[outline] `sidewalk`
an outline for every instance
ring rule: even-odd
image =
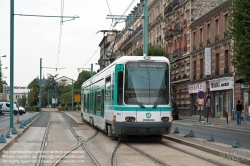
[[[180,115],[180,120],[174,120],[173,124],[174,123],[185,123],[195,125],[203,126],[208,127],[212,127],[220,129],[228,130],[245,132],[250,133],[250,121],[243,121],[242,120],[241,125],[237,125],[237,124],[236,120],[228,120],[228,125],[225,117],[225,119],[219,118],[208,118],[208,124],[207,122],[207,118],[201,117],[201,121],[199,121],[199,116],[186,116]]]

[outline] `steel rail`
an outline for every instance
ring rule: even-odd
[[[117,165],[116,162],[116,154],[118,150],[122,144],[120,141],[119,141],[114,150],[112,154],[111,161],[111,166],[116,166]]]
[[[62,117],[63,117],[66,122],[66,123],[69,128],[71,132],[77,140],[78,142],[76,146],[72,148],[60,157],[53,165],[53,166],[57,166],[60,162],[61,161],[69,154],[73,151],[81,146],[82,148],[86,153],[89,157],[93,165],[98,166],[100,165],[96,158],[94,156],[89,150],[86,145],[87,142],[93,138],[98,134],[98,130],[96,128],[96,132],[86,140],[81,140],[81,139],[73,128],[69,123],[65,117],[63,116],[67,116],[69,117],[68,115],[64,113]]]
[[[185,150],[181,149],[177,147],[172,146],[162,142],[160,142],[160,144],[164,144],[163,145],[171,148],[182,152],[190,155],[203,160],[219,166],[227,166],[224,164],[220,163],[216,161],[214,161],[210,159],[208,159],[204,157],[194,154]]]

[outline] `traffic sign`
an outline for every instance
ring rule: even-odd
[[[199,99],[203,99],[205,97],[205,93],[203,91],[199,91],[197,94],[197,96]]]

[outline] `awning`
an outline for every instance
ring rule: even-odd
[[[239,80],[235,80],[235,83],[244,83],[244,80],[242,79],[237,79]]]

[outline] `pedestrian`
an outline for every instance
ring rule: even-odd
[[[242,103],[241,105],[240,100],[238,100],[236,105],[236,109],[237,121],[237,125],[241,125],[241,119],[242,107]]]

